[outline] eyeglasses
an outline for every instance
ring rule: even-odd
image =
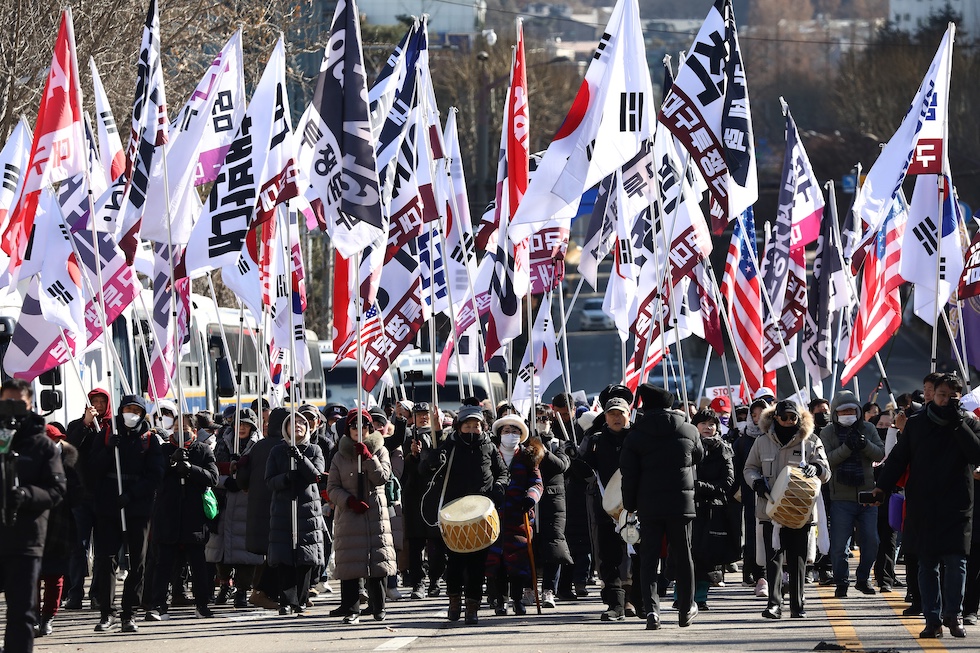
[[[799,421],[799,417],[794,414],[790,414],[785,416],[777,416],[777,419],[782,422],[785,422],[789,424],[794,424]]]

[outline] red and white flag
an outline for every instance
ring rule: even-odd
[[[542,299],[533,323],[529,345],[526,350],[520,366],[516,373],[512,398],[512,402],[520,415],[527,418],[534,404],[540,402],[545,390],[556,380],[561,378],[563,369],[559,355],[551,308],[551,297],[547,293]],[[534,393],[532,397],[532,382]]]
[[[95,104],[100,158],[106,186],[111,185],[126,169],[126,157],[124,152],[116,123],[94,59],[90,57],[89,64],[93,80],[94,100]]]
[[[175,279],[175,284],[171,287],[171,276],[170,245],[166,243],[154,243],[153,300],[151,323],[153,342],[150,364],[150,375],[153,381],[148,388],[150,398],[155,401],[168,395],[175,377],[180,356],[189,351],[190,280],[186,278]],[[180,252],[175,246],[173,250],[175,261],[179,260]],[[177,315],[176,325],[172,318],[175,307]]]
[[[733,345],[740,360],[745,377],[743,381],[751,397],[764,385],[764,364],[762,348],[762,306],[759,274],[755,264],[756,235],[753,211],[750,207],[735,224],[721,286],[721,293],[726,302],[729,313],[729,321],[733,329]]]
[[[65,180],[83,171],[87,161],[87,149],[85,145],[80,80],[77,62],[71,8],[64,11],[56,40],[51,64],[41,99],[29,160],[17,203],[2,235],[2,249],[10,257],[9,268],[13,279],[17,278],[16,271],[21,264],[32,230],[42,188]]]
[[[908,207],[901,190],[896,196],[871,248],[865,258],[858,312],[850,337],[847,355],[841,377],[841,385],[845,386],[850,380],[882,347],[895,333],[901,325],[901,300],[898,287],[904,282],[899,273],[902,239],[908,219]]]
[[[30,127],[22,116],[0,152],[0,200],[0,234],[5,230],[14,205],[20,193],[30,156],[33,137]],[[0,299],[9,291],[9,257],[0,249]]]
[[[84,314],[87,297],[82,286],[83,282],[79,262],[73,250],[69,228],[63,219],[57,197],[49,188],[44,188],[35,221],[35,236],[32,240],[31,248],[43,252],[38,279],[40,292],[38,296],[43,316],[48,320],[62,327],[71,338],[73,346],[80,350],[87,344],[87,334]]]

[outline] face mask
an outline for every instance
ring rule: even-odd
[[[501,445],[504,450],[515,450],[519,446],[521,435],[519,434],[501,434]]]
[[[139,414],[127,413],[123,413],[123,422],[127,428],[134,428],[140,422],[142,418]]]
[[[730,417],[728,416],[721,416],[719,419],[722,427],[725,428],[729,428],[730,422]]]
[[[736,421],[736,427],[739,431],[744,432],[747,427],[748,423],[749,422],[742,420],[744,421]]]
[[[816,426],[822,428],[828,425],[829,422],[828,417],[828,413],[822,412],[817,413],[813,413],[814,421]]]
[[[536,429],[539,434],[543,436],[551,433],[551,421],[545,422],[536,422]]]
[[[839,423],[843,426],[851,426],[856,423],[857,419],[857,415],[841,415],[837,418]]]
[[[161,424],[163,428],[169,430],[173,427],[175,420],[171,416],[164,415],[161,419]]]
[[[798,429],[798,425],[795,424],[786,426],[777,423],[774,427],[775,434],[781,438],[789,438],[793,436],[797,433]]]

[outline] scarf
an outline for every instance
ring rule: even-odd
[[[834,471],[834,475],[837,481],[844,485],[852,487],[862,487],[865,483],[865,475],[860,451],[852,451],[849,457],[842,462]],[[853,426],[845,426],[837,424],[838,443],[842,446],[853,436],[859,435]]]

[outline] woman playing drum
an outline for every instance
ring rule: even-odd
[[[490,498],[499,510],[502,505],[504,491],[508,484],[509,474],[500,454],[486,433],[482,410],[478,407],[464,406],[458,413],[454,430],[438,449],[432,450],[422,463],[422,471],[434,476],[430,487],[432,494],[442,492],[439,508],[461,498],[476,495]],[[466,600],[465,623],[478,624],[478,610],[482,600],[483,581],[488,549],[484,548],[467,552],[448,551],[446,582],[449,604],[448,619],[456,622],[461,616],[463,593]],[[437,516],[433,510],[423,515],[428,522],[433,523]]]

